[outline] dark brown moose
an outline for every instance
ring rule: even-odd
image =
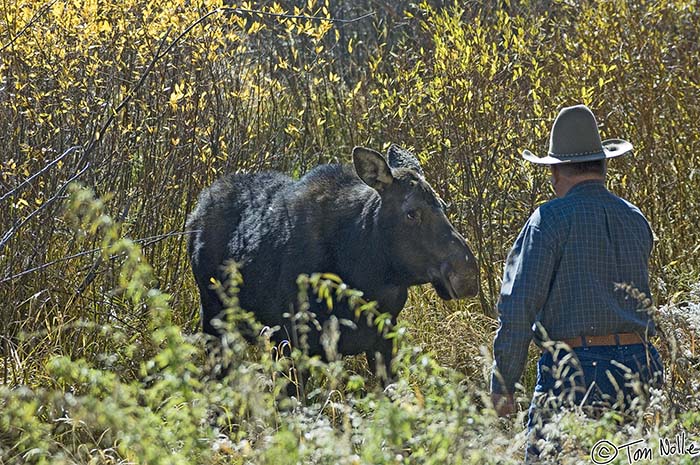
[[[187,229],[193,231],[188,248],[194,275],[200,291],[203,332],[215,336],[220,335],[211,322],[222,313],[222,302],[211,286],[211,278],[225,282],[224,265],[232,260],[238,264],[243,280],[239,295],[240,307],[253,313],[262,324],[281,328],[272,335],[275,342],[287,339],[292,330],[288,314],[298,300],[297,275],[320,272],[337,274],[348,286],[363,291],[365,299],[376,301],[380,311],[390,313],[394,321],[404,306],[409,286],[431,283],[440,297],[446,300],[475,296],[478,291],[478,269],[476,260],[465,241],[446,217],[445,205],[425,179],[419,161],[410,153],[392,144],[387,155],[388,163],[380,153],[360,146],[353,150],[353,165],[328,164],[316,167],[297,181],[277,172],[226,175],[200,194],[197,206],[188,219]],[[322,325],[333,314],[339,319],[354,320],[355,325],[341,325],[338,353],[347,355],[365,352],[373,370],[379,353],[389,370],[393,345],[362,317],[358,320],[348,306],[340,302],[329,312],[325,305],[310,308]],[[308,341],[310,354],[324,356],[319,332],[312,326]]]

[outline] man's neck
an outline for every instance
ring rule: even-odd
[[[575,186],[583,182],[588,181],[597,181],[604,182],[605,178],[599,175],[595,174],[583,174],[578,176],[568,177],[561,177],[555,188],[556,193],[559,198],[563,197]]]

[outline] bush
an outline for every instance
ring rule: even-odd
[[[681,430],[698,432],[697,301],[699,224],[697,64],[699,60],[698,7],[691,1],[623,2],[518,1],[496,2],[251,2],[217,10],[218,2],[57,0],[46,3],[7,2],[0,7],[0,138],[6,155],[0,158],[0,300],[5,303],[0,314],[0,462],[188,462],[279,463],[282,457],[296,463],[504,463],[521,461],[524,440],[517,423],[495,420],[484,398],[503,259],[526,216],[550,195],[544,173],[518,160],[523,147],[542,152],[559,106],[582,102],[592,106],[605,137],[623,137],[635,144],[635,154],[610,163],[610,188],[638,205],[649,218],[658,237],[652,262],[653,290],[668,338],[660,341],[669,381],[646,418],[623,429],[569,415],[560,421],[566,438],[561,463],[585,461],[594,440],[670,436]],[[224,172],[279,169],[298,177],[318,163],[349,160],[353,145],[388,146],[391,141],[413,148],[424,164],[428,178],[451,207],[450,216],[478,255],[484,291],[477,300],[444,304],[429,289],[414,289],[397,334],[404,334],[397,383],[382,395],[360,359],[330,364],[272,356],[265,346],[252,349],[233,336],[227,355],[238,369],[225,383],[207,379],[208,361],[198,335],[198,296],[185,256],[185,219],[199,191]],[[314,372],[306,404],[280,409],[276,406],[294,363],[309,363]],[[535,373],[530,365],[521,395],[526,401]],[[69,191],[75,179],[92,189]]]

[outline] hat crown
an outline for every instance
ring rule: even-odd
[[[571,157],[587,155],[604,152],[595,116],[586,105],[577,105],[563,108],[559,113],[553,125],[550,137],[549,154],[555,156],[567,155]]]

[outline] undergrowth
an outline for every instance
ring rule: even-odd
[[[440,365],[433,354],[405,339],[405,327],[391,328],[397,350],[395,379],[387,387],[356,372],[339,357],[329,356],[329,363],[308,356],[299,348],[272,347],[267,337],[261,337],[257,346],[250,346],[235,328],[242,321],[261,329],[237,304],[236,294],[240,279],[232,268],[230,280],[219,287],[229,307],[224,344],[214,353],[206,354],[203,335],[187,335],[173,321],[170,297],[153,286],[153,274],[138,244],[119,235],[120,225],[104,213],[104,206],[88,189],[73,188],[66,217],[78,234],[94,236],[104,256],[117,253],[126,257],[117,271],[120,285],[108,292],[126,300],[145,326],[141,337],[129,338],[118,321],[95,328],[97,350],[88,359],[57,354],[47,360],[42,383],[0,387],[0,463],[135,463],[402,464],[521,463],[525,438],[522,430],[523,410],[511,421],[496,418],[485,390],[454,369]],[[687,350],[688,338],[698,338],[696,302],[676,308],[665,307],[661,312],[675,316],[661,327],[678,335],[669,339],[676,348],[672,362],[683,381],[670,381],[664,390],[653,393],[648,407],[620,426],[614,412],[596,421],[575,412],[562,413],[556,422],[563,448],[553,458],[559,463],[580,463],[587,460],[595,443],[604,439],[618,445],[641,438],[650,446],[684,432],[692,438],[700,429],[700,404],[693,394],[698,378],[697,362]],[[324,300],[329,293],[341,293],[361,305],[360,295],[342,286],[335,277],[318,275],[300,279],[301,297]],[[305,395],[289,397],[283,394],[299,369],[312,372]],[[694,463],[690,454],[679,454],[667,457],[656,456],[654,463]],[[486,353],[483,360],[474,360],[483,372],[490,364]],[[224,377],[214,375],[222,364],[228,367]]]

